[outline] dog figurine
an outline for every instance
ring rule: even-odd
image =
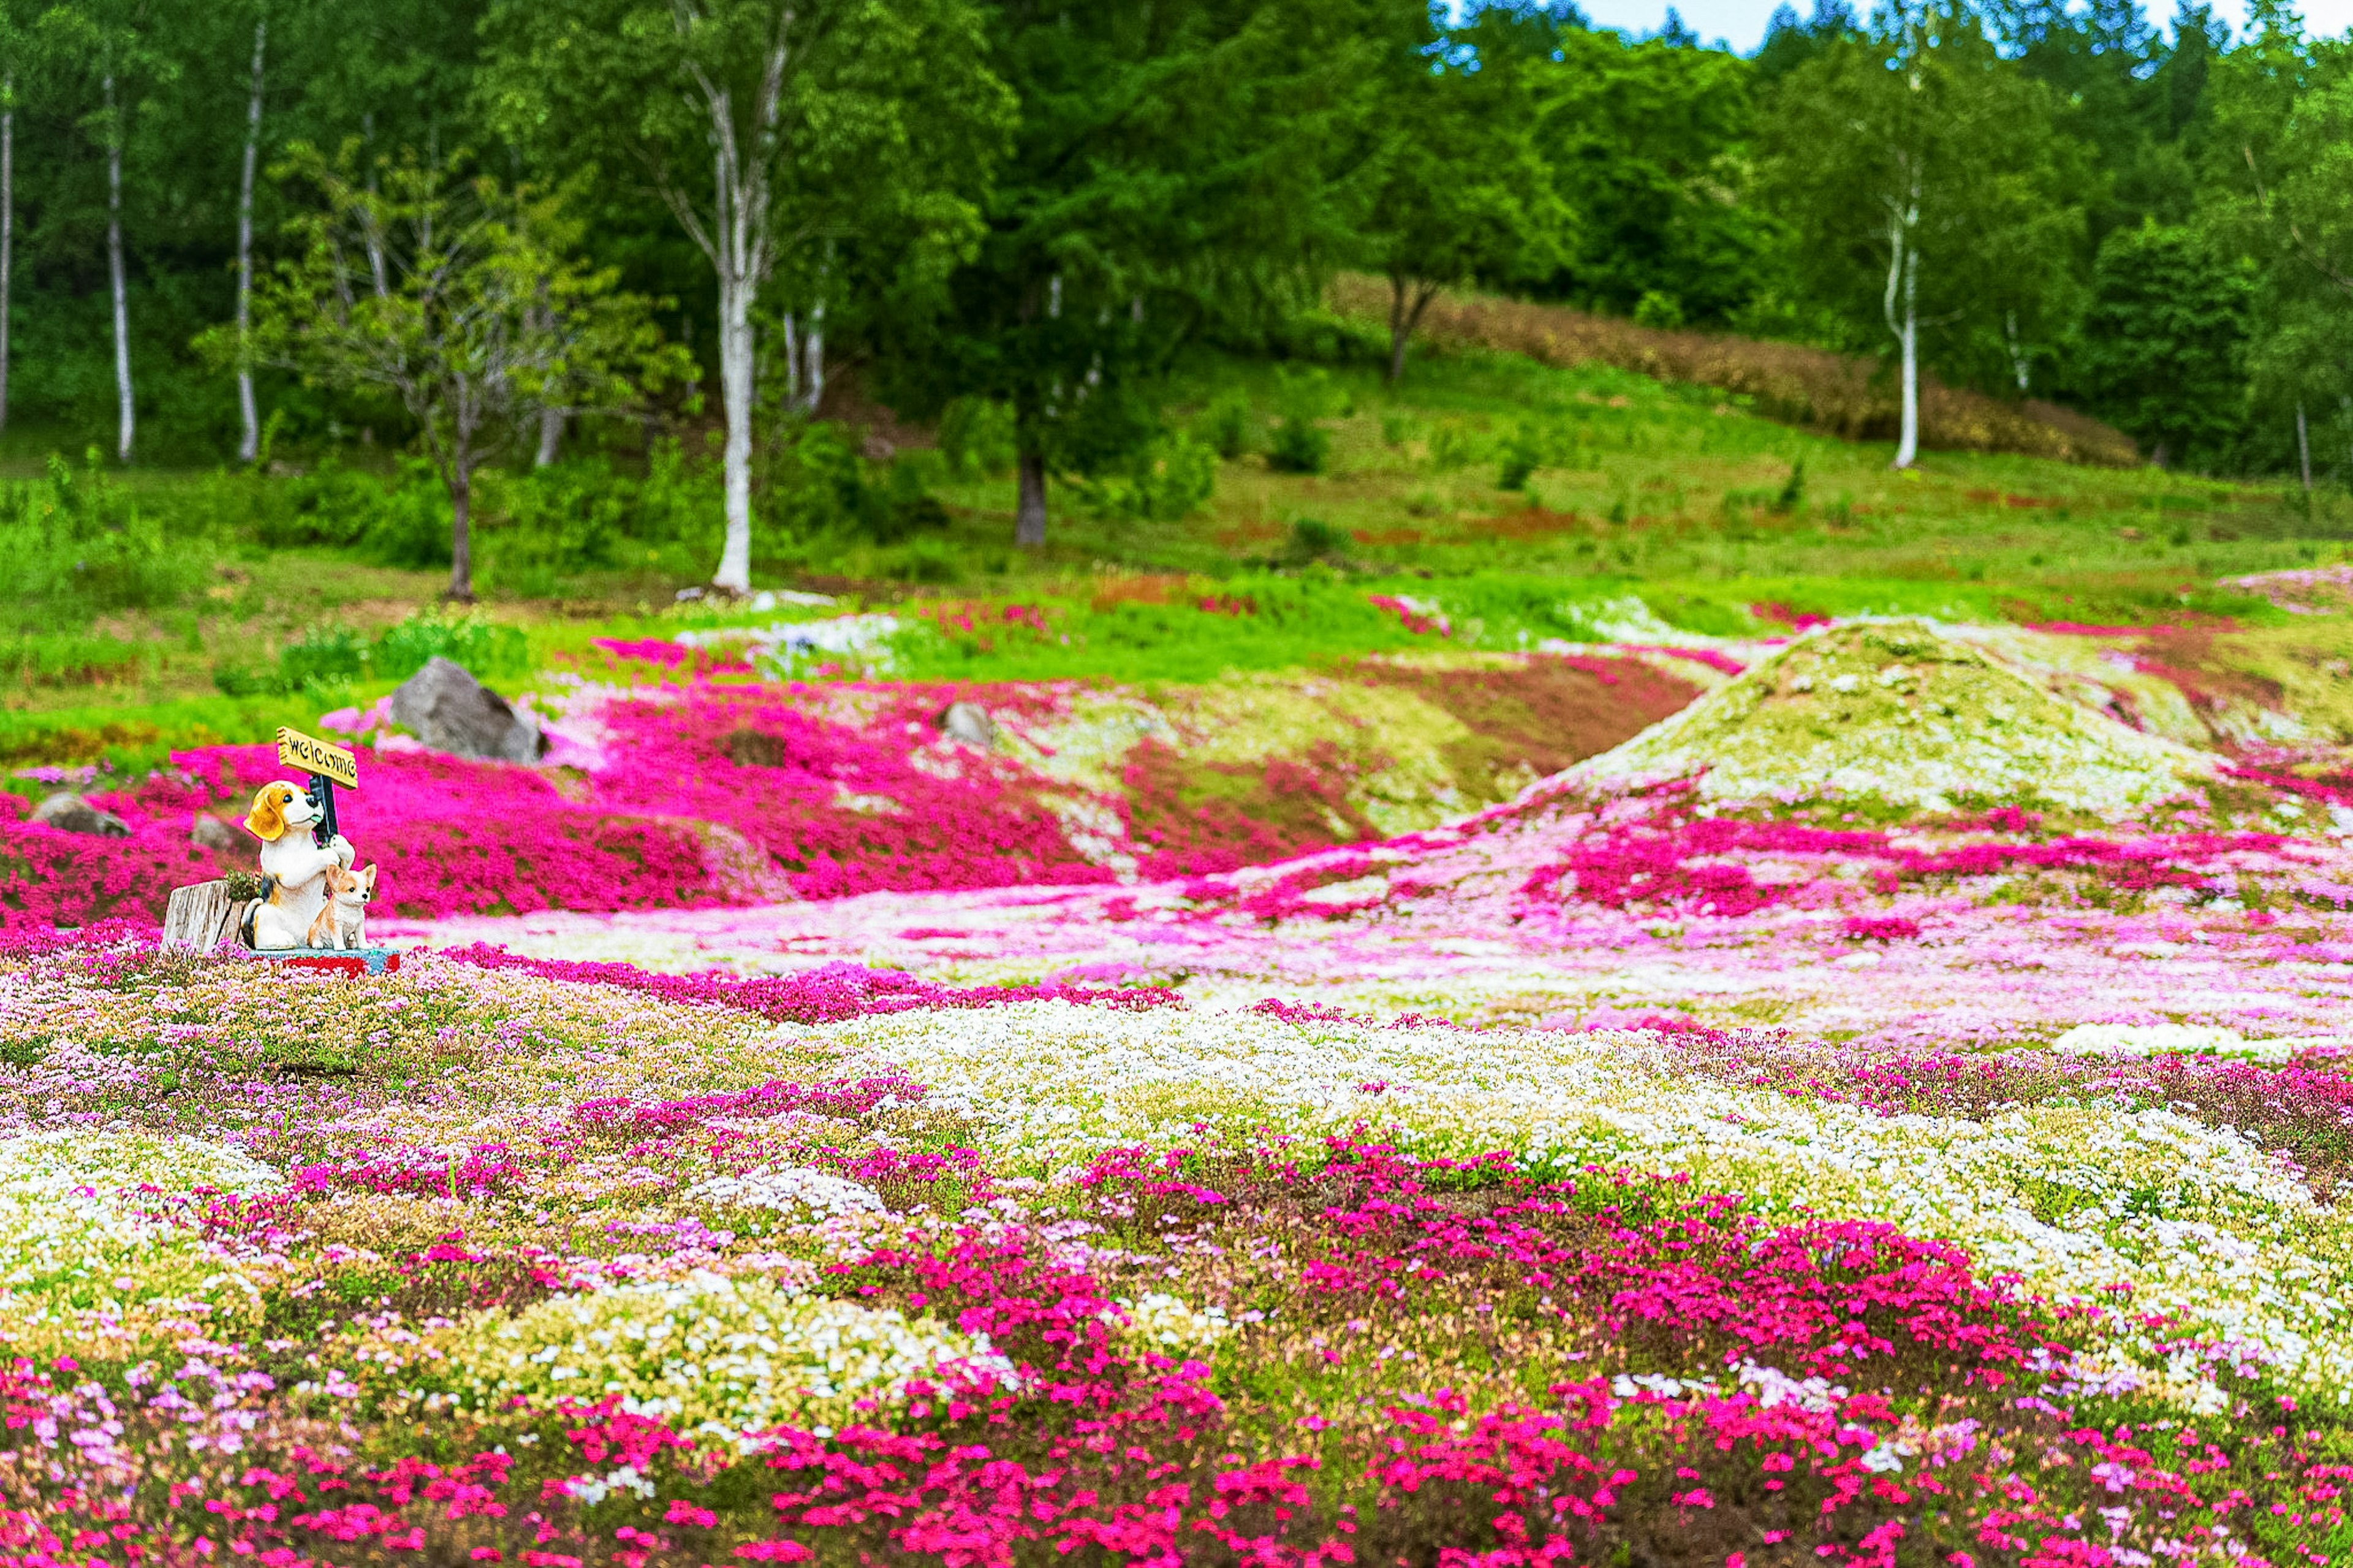
[[[348,871],[355,857],[352,845],[339,834],[323,848],[315,845],[309,828],[320,819],[320,810],[303,791],[283,781],[267,784],[258,793],[244,825],[263,842],[259,859],[269,888],[265,898],[249,909],[242,922],[248,944],[258,950],[292,949],[307,945],[315,921],[329,904],[327,873],[331,869]]]
[[[332,865],[325,873],[329,898],[310,928],[308,946],[354,951],[365,947],[364,922],[366,909],[373,897],[378,867],[372,865],[364,871],[350,871]]]

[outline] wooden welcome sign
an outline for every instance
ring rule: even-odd
[[[278,727],[276,733],[280,763],[352,788],[357,788],[356,757],[352,752],[286,726]]]

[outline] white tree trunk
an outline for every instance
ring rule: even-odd
[[[1901,469],[1911,468],[1916,459],[1919,438],[1919,395],[1918,330],[1916,299],[1917,254],[1915,250],[1906,254],[1903,295],[1903,329],[1901,334],[1901,421],[1898,446],[1893,467]]]
[[[798,327],[795,314],[789,310],[783,313],[782,321],[786,385],[784,405],[787,412],[797,410],[800,406],[801,388]]]
[[[1901,419],[1897,450],[1892,466],[1898,469],[1909,468],[1916,458],[1918,436],[1917,338],[1916,289],[1918,259],[1912,237],[1919,216],[1919,177],[1914,174],[1907,201],[1888,202],[1888,233],[1890,261],[1883,299],[1883,311],[1889,330],[1898,342],[1901,363]]]
[[[547,468],[557,460],[566,419],[566,410],[556,407],[546,407],[540,410],[538,443],[534,458],[534,468]]]
[[[113,341],[119,405],[118,460],[128,464],[132,455],[134,436],[133,395],[128,343],[127,289],[121,221],[122,128],[116,113],[115,81],[111,70],[103,78],[103,97],[108,130],[108,210],[107,246],[112,300]]]
[[[810,416],[816,415],[821,402],[825,381],[825,350],[824,329],[826,308],[820,300],[811,307],[802,342],[803,364],[800,378],[800,407]]]
[[[257,19],[247,132],[243,153],[237,225],[237,283],[236,320],[240,358],[237,375],[241,429],[238,455],[241,461],[251,464],[259,458],[260,435],[253,378],[247,350],[250,323],[253,199],[263,104],[266,28],[266,17]]]
[[[749,592],[751,420],[754,384],[754,337],[750,317],[752,285],[723,268],[721,275],[719,347],[723,408],[726,428],[723,453],[723,478],[726,528],[722,560],[712,580],[714,587],[737,592]]]
[[[13,147],[14,87],[12,75],[0,79],[0,429],[6,427],[10,294],[13,261]]]
[[[2296,425],[2302,487],[2308,498],[2312,490],[2312,478],[2306,411],[2301,399],[2296,406]]]
[[[2016,384],[2021,396],[2029,394],[2031,372],[2030,358],[2019,332],[2016,311],[2006,312],[2005,328],[2007,343]]]

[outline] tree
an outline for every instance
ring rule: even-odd
[[[986,68],[978,14],[966,0],[590,0],[557,8],[534,0],[495,0],[485,27],[492,48],[482,93],[491,121],[544,166],[588,156],[617,177],[643,177],[711,265],[716,287],[727,531],[714,585],[740,592],[749,588],[752,434],[756,392],[754,305],[779,268],[805,264],[828,240],[839,242],[894,222],[920,230],[923,249],[954,253],[976,233],[976,195],[1012,114],[1011,101]]]
[[[320,203],[290,226],[301,249],[257,290],[250,339],[213,337],[214,355],[231,359],[243,349],[326,387],[387,392],[400,402],[450,497],[452,527],[451,599],[471,601],[470,509],[473,477],[539,408],[558,398],[570,409],[617,409],[636,401],[638,386],[676,372],[676,357],[661,348],[648,300],[617,290],[613,272],[592,270],[568,254],[577,231],[563,220],[557,202],[411,161],[386,170],[381,183],[355,179],[348,157],[338,166],[299,148],[291,170],[320,191]]]
[[[1577,230],[1546,290],[1618,312],[1632,312],[1647,300],[1683,319],[1723,321],[1761,289],[1774,231],[1766,214],[1749,201],[1756,67],[1723,49],[1679,47],[1660,37],[1630,44],[1616,33],[1569,26],[1556,34],[1557,60],[1541,63],[1539,149],[1554,188],[1577,217]],[[1838,28],[1840,13],[1817,9],[1817,26]]]
[[[0,0],[0,430],[5,429],[8,409],[8,375],[11,332],[11,292],[15,257],[15,135],[16,113],[16,82],[25,60],[26,36],[18,22],[14,0]]]
[[[250,91],[241,167],[237,222],[237,329],[241,344],[249,335],[252,269],[253,205],[256,171],[261,136],[268,18],[266,8],[256,8]],[[241,426],[238,454],[240,461],[255,462],[259,449],[259,425],[250,360],[243,356],[242,350],[237,374]]]
[[[1011,405],[1018,482],[1016,542],[1032,548],[1045,542],[1049,470],[1091,472],[1131,458],[1157,429],[1152,392],[1180,345],[1208,326],[1242,336],[1313,297],[1331,268],[1349,255],[1379,139],[1371,119],[1371,90],[1384,50],[1411,39],[1423,8],[1406,0],[1335,0],[1312,7],[1265,0],[1168,0],[1150,5],[1106,5],[1073,0],[1004,0],[987,36],[989,68],[1017,91],[1023,110],[1012,153],[990,190],[977,253],[951,278],[944,313],[898,318],[882,340],[892,351],[888,389],[895,405],[924,413],[963,395]]]
[[[1368,258],[1391,284],[1388,380],[1400,380],[1411,337],[1428,306],[1442,289],[1476,280],[1505,285],[1542,278],[1556,267],[1569,218],[1536,146],[1532,68],[1514,47],[1518,18],[1510,12],[1482,12],[1450,38],[1431,32],[1414,48],[1391,51],[1377,119],[1388,138],[1365,228]]]
[[[2247,417],[2245,358],[2253,282],[2253,268],[2218,257],[2202,236],[2187,229],[2150,224],[2113,232],[2101,246],[2084,324],[2079,374],[2095,411],[2149,447],[2155,461],[2211,469],[2232,455]]]
[[[2084,222],[2056,163],[2049,90],[1997,54],[1960,0],[1933,0],[1882,13],[1874,37],[1839,39],[1785,77],[1775,90],[1764,136],[1770,195],[1796,229],[1800,267],[1820,296],[1861,332],[1875,318],[1895,347],[1902,395],[1895,468],[1908,468],[1917,458],[1924,331],[1938,331],[1963,346],[1974,329],[2000,333],[2021,300],[2064,278]]]
[[[135,405],[131,357],[127,268],[123,237],[123,157],[141,87],[152,80],[167,79],[177,72],[175,63],[153,45],[147,0],[100,0],[72,8],[56,8],[42,18],[51,59],[78,56],[88,60],[99,79],[98,104],[83,120],[84,132],[101,152],[105,166],[105,247],[111,309],[111,339],[118,415],[116,453],[119,462],[129,463],[134,448]]]

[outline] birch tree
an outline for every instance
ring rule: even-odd
[[[268,16],[265,8],[256,11],[250,86],[241,169],[237,229],[237,280],[236,328],[241,349],[237,374],[240,422],[239,460],[248,463],[258,460],[260,432],[250,360],[244,351],[250,329],[254,193],[263,114]]]
[[[149,37],[151,19],[144,0],[117,0],[50,10],[42,19],[44,55],[49,60],[84,59],[96,79],[96,106],[81,119],[82,132],[100,155],[104,166],[104,248],[110,293],[111,356],[117,398],[117,459],[128,464],[134,452],[136,413],[130,344],[129,283],[124,236],[124,154],[140,93],[146,85],[175,76],[176,65]]]
[[[978,11],[966,0],[590,0],[557,8],[535,0],[496,0],[484,26],[491,48],[481,89],[491,121],[545,168],[563,168],[593,159],[612,177],[641,179],[706,260],[714,284],[723,445],[724,544],[712,585],[737,593],[749,590],[752,540],[752,448],[756,391],[755,305],[780,267],[912,214],[928,244],[963,247],[976,234],[976,185],[1012,116],[1010,99],[983,65]]]
[[[451,512],[450,600],[471,601],[473,477],[553,400],[575,409],[619,409],[637,400],[639,386],[677,372],[676,356],[660,344],[648,300],[618,290],[615,272],[593,269],[569,254],[577,234],[553,203],[413,162],[394,167],[374,186],[308,150],[297,149],[292,168],[320,198],[290,226],[300,250],[257,289],[250,330],[207,345],[218,358],[248,354],[330,388],[387,393],[399,402],[448,492]]]
[[[1994,52],[1974,14],[1953,0],[1883,10],[1872,37],[1837,38],[1780,80],[1765,119],[1767,188],[1798,232],[1797,257],[1817,296],[1841,312],[1860,337],[1879,332],[1894,358],[1900,411],[1894,468],[1913,467],[1920,447],[1920,390],[1932,335],[1964,359],[1973,333],[2004,331],[2021,271],[2042,267],[2055,279],[2082,242],[2083,214],[2057,174],[2049,90]]]

